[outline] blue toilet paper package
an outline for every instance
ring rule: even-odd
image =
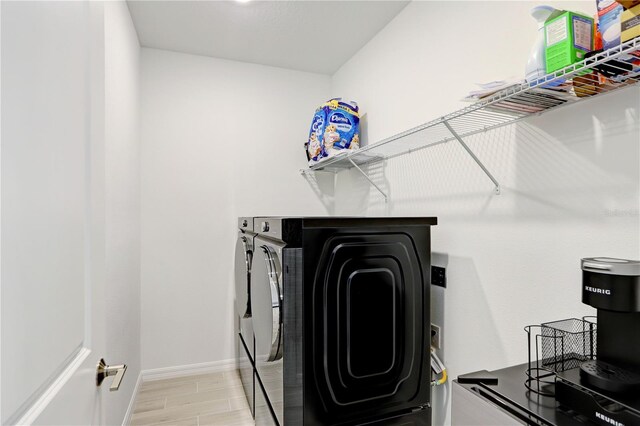
[[[311,126],[308,143],[306,143],[308,159],[310,166],[326,158],[332,157],[345,150],[359,149],[359,116],[358,107],[355,102],[344,102],[339,98],[334,98],[325,103],[316,110]]]

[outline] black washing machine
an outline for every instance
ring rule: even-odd
[[[255,239],[251,280],[251,307],[255,337],[256,390],[268,409],[256,410],[256,424],[303,425],[350,425],[371,424],[431,425],[430,389],[430,228],[438,223],[435,218],[254,218]]]

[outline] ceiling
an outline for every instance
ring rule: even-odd
[[[333,74],[407,5],[408,1],[254,1],[243,3],[232,1],[187,1],[129,0],[128,5],[142,46],[311,72]]]

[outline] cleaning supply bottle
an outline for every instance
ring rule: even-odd
[[[538,22],[538,31],[536,40],[531,50],[530,56],[526,66],[525,75],[526,81],[530,84],[535,84],[538,79],[543,77],[546,73],[545,58],[545,42],[544,25],[547,19],[557,10],[550,6],[543,5],[532,8],[531,13],[532,17]]]

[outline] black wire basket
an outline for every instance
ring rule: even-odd
[[[524,385],[531,391],[544,396],[554,396],[555,373],[579,367],[582,362],[595,359],[597,351],[597,334],[595,317],[585,317],[581,319],[573,318],[524,327],[528,340],[528,367],[526,371],[527,378]]]

